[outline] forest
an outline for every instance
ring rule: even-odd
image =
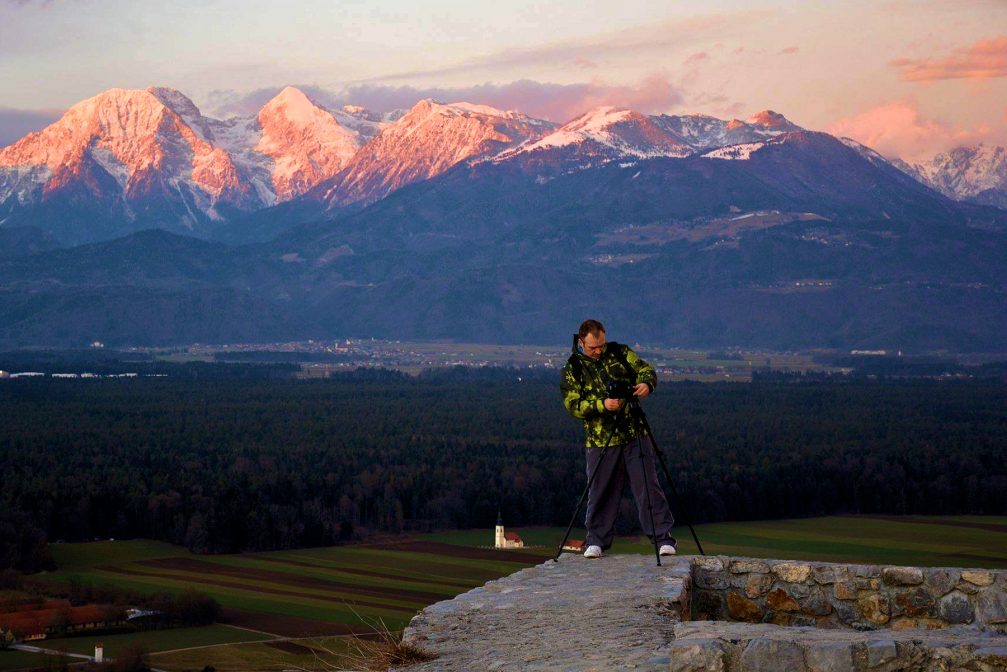
[[[51,564],[45,542],[142,537],[182,544],[200,553],[329,545],[416,530],[492,527],[499,510],[508,526],[566,525],[586,481],[582,428],[561,406],[557,371],[505,369],[439,369],[413,377],[392,371],[362,370],[318,381],[277,377],[275,368],[252,369],[242,373],[94,380],[10,379],[0,381],[0,569],[38,570]],[[677,486],[695,522],[811,516],[840,513],[903,514],[1007,514],[1007,384],[996,380],[796,379],[792,377],[758,377],[752,383],[663,383],[643,404]],[[635,518],[627,496],[620,531],[632,532]],[[671,501],[677,518],[684,523],[681,508]]]

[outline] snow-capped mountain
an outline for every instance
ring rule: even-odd
[[[408,184],[436,176],[463,161],[492,156],[552,129],[552,124],[517,113],[463,102],[446,104],[427,99],[419,102],[395,122],[385,127],[357,153],[344,171],[326,183],[316,194],[330,207],[373,202]]]
[[[49,222],[61,231],[61,238],[88,239],[86,231],[76,237],[72,231],[93,225],[105,234],[134,228],[128,225],[150,226],[167,222],[178,228],[190,228],[224,217],[227,210],[252,210],[262,204],[227,152],[214,145],[192,102],[181,96],[167,96],[165,91],[113,89],[71,107],[60,120],[0,151],[0,217],[5,225],[28,206],[43,206],[29,213],[25,223]]]
[[[495,161],[537,157],[546,152],[561,150],[568,156],[575,156],[579,159],[603,162],[608,160],[653,158],[662,156],[681,157],[693,153],[693,149],[657,124],[652,118],[629,109],[605,106],[592,109],[541,138],[531,140],[511,150],[503,152],[495,157]]]
[[[912,164],[902,161],[894,162],[898,167],[927,185],[956,200],[966,200],[1007,209],[1007,152],[1003,147],[979,144],[971,147],[958,147],[946,153],[938,154],[928,161]]]
[[[765,110],[752,116],[746,121],[735,119],[727,121],[703,114],[675,115],[660,115],[652,117],[654,123],[658,125],[698,151],[730,145],[758,142],[788,132],[804,130],[781,115],[771,110]]]
[[[253,117],[218,120],[205,117],[188,97],[174,89],[154,87],[144,90],[113,89],[73,106],[60,120],[0,151],[0,225],[39,224],[67,242],[92,240],[152,226],[199,232],[218,222],[299,196],[344,168],[363,144],[388,123],[359,106],[331,112],[312,102],[298,88],[286,87]]]

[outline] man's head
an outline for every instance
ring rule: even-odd
[[[581,324],[578,333],[578,342],[585,355],[594,359],[599,359],[604,350],[606,342],[606,334],[604,326],[601,322],[591,319],[587,319]]]

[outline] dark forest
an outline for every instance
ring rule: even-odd
[[[295,380],[267,375],[78,380],[24,379],[0,381],[0,568],[41,569],[49,563],[45,541],[147,537],[184,545],[202,553],[340,544],[380,533],[493,526],[499,508],[509,526],[566,524],[585,482],[581,427],[561,407],[556,372],[457,369],[432,371],[415,378],[389,371],[364,371],[324,380]],[[696,522],[809,516],[838,513],[940,514],[1006,514],[1007,503],[1007,384],[990,380],[799,380],[759,378],[749,384],[663,383],[644,405],[672,472]]]

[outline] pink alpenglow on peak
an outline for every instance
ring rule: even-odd
[[[748,124],[762,127],[767,130],[781,133],[802,130],[801,128],[791,122],[782,115],[772,110],[763,110],[750,117],[747,121]]]
[[[545,136],[499,156],[498,160],[505,160],[517,155],[551,149],[569,147],[578,152],[601,159],[683,157],[693,153],[693,149],[672,133],[664,129],[650,117],[629,109],[604,106],[592,109]]]
[[[444,104],[430,99],[424,99],[415,104],[408,112],[395,122],[386,126],[360,150],[347,167],[325,190],[322,198],[332,206],[358,202],[372,202],[405,185],[434,177],[464,161],[493,156],[510,147],[514,147],[551,129],[551,124],[513,112],[506,112],[486,106],[467,103]]]
[[[260,110],[257,118],[263,131],[254,151],[272,158],[274,165],[270,175],[277,200],[284,201],[304,193],[322,181],[332,177],[345,167],[365,142],[359,133],[342,125],[333,114],[312,102],[303,92],[293,87],[286,87]]]
[[[197,132],[174,110],[163,103],[155,93],[163,90],[112,89],[72,106],[60,120],[0,151],[0,168],[34,169],[34,181],[42,180],[42,194],[54,193],[71,181],[78,180],[98,196],[103,181],[94,174],[95,164],[113,177],[128,199],[157,190],[170,190],[174,184],[185,182],[199,192],[209,211],[217,201],[226,200],[240,207],[256,205],[248,198],[249,191],[227,153],[204,140],[204,131]],[[20,188],[31,190],[32,185],[21,184]]]

